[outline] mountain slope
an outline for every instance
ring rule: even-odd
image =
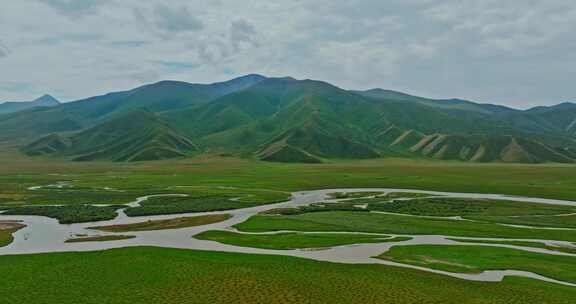
[[[83,131],[67,136],[56,134],[52,134],[42,138],[24,147],[22,151],[29,155],[54,155],[67,157],[77,161],[97,160],[130,161],[155,160],[186,156],[199,151],[198,147],[188,138],[171,128],[162,120],[151,112],[140,110],[136,110]]]
[[[163,81],[127,91],[107,94],[48,108],[34,108],[0,116],[0,141],[15,142],[33,142],[22,150],[29,154],[55,155],[80,160],[104,159],[121,161],[170,158],[183,156],[199,151],[198,144],[204,152],[230,154],[270,161],[315,163],[332,159],[355,159],[389,157],[427,158],[481,162],[576,162],[576,105],[567,103],[552,107],[540,107],[525,111],[457,99],[430,99],[387,90],[349,91],[321,81],[289,78],[268,78],[258,75],[248,75],[220,83],[195,84],[173,81]]]
[[[0,130],[10,130],[0,134],[0,141],[29,140],[47,134],[55,132],[76,131],[93,126],[106,120],[135,109],[146,109],[154,113],[183,108],[206,103],[218,97],[252,86],[263,80],[264,76],[256,75],[248,75],[224,82],[209,84],[196,84],[174,81],[163,81],[139,87],[128,91],[116,92],[72,102],[49,108],[38,108],[0,116]]]
[[[570,163],[576,161],[570,154],[560,151],[541,143],[511,136],[487,136],[483,135],[467,136],[436,134],[427,136],[411,148],[412,151],[420,154],[426,157],[445,160],[457,160],[479,162],[505,162],[528,163],[553,162]]]
[[[59,101],[50,95],[44,95],[32,101],[26,102],[6,102],[0,104],[0,114],[7,114],[16,112],[37,107],[53,107],[59,105],[60,103]]]

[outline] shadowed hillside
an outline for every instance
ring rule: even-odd
[[[32,155],[54,155],[67,157],[78,161],[101,160],[124,161],[134,161],[155,160],[187,156],[200,150],[191,140],[173,129],[155,115],[147,111],[135,110],[87,130],[70,135],[51,134],[38,140],[23,148],[23,152]]]

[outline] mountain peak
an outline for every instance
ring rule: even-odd
[[[46,94],[34,100],[33,103],[36,105],[49,106],[56,105],[60,104],[60,103],[57,99],[52,96],[48,94]]]

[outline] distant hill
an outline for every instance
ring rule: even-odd
[[[121,92],[98,96],[49,108],[35,108],[0,116],[0,141],[22,143],[23,151],[31,155],[46,154],[78,160],[94,160],[101,159],[125,161],[179,157],[202,152],[232,154],[269,161],[318,163],[331,159],[360,159],[386,157],[426,158],[480,162],[521,162],[525,163],[554,162],[570,163],[576,161],[576,104],[566,103],[551,107],[540,107],[524,111],[496,105],[476,103],[459,99],[430,99],[388,90],[349,91],[321,81],[289,78],[270,78],[259,75],[248,75],[224,82],[209,84],[195,84],[173,81],[164,81]]]
[[[39,107],[53,107],[58,105],[61,103],[56,99],[49,95],[44,95],[34,100],[26,102],[8,102],[0,103],[0,114],[5,114],[12,113],[32,108]]]
[[[153,113],[142,110],[135,110],[99,125],[80,132],[68,135],[52,134],[41,138],[24,147],[23,152],[30,155],[47,155],[64,156],[79,161],[100,160],[123,161],[135,161],[156,160],[179,157],[184,157],[199,151],[199,147],[188,138],[170,127]]]

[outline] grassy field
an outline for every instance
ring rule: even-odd
[[[3,261],[0,266],[3,281],[11,284],[0,284],[0,303],[20,304],[73,303],[93,304],[108,303],[123,304],[140,303],[144,304],[183,303],[392,303],[398,304],[419,303],[444,303],[539,304],[543,303],[570,304],[576,297],[576,289],[522,278],[508,278],[502,283],[471,282],[413,270],[377,265],[352,265],[327,263],[288,257],[238,254],[154,248],[125,248],[100,252],[80,253],[65,253],[1,257]]]
[[[0,303],[231,303],[382,303],[389,299],[393,303],[573,303],[576,296],[576,289],[523,278],[508,278],[502,283],[471,282],[413,270],[374,265],[351,265],[324,263],[279,256],[272,257],[153,248],[128,248],[100,252],[47,254],[19,256],[0,256],[0,272],[5,283],[0,285]],[[207,197],[225,197],[224,207],[248,206],[284,200],[289,192],[326,188],[374,187],[502,194],[576,200],[576,167],[572,165],[546,164],[533,165],[460,163],[439,161],[386,159],[358,161],[334,161],[323,164],[280,164],[230,158],[204,157],[157,162],[123,163],[95,162],[68,162],[40,157],[32,159],[6,150],[0,150],[0,209],[10,209],[24,205],[64,204],[68,205],[101,204],[120,205],[149,194],[188,194],[189,198],[164,197],[150,199],[139,212],[189,212],[191,208],[223,208],[223,206],[194,205]],[[491,217],[484,222],[472,222],[359,212],[334,211],[326,213],[327,208],[351,208],[353,202],[329,206],[320,204],[304,209],[289,210],[272,215],[258,215],[237,226],[244,231],[264,231],[285,230],[322,232],[337,231],[355,231],[405,235],[440,234],[462,237],[487,237],[576,241],[576,231],[545,230],[507,227],[487,221],[502,221],[499,217],[517,212],[524,214],[557,214],[569,211],[567,207],[543,207],[509,208],[505,206],[475,209],[468,216]],[[363,242],[358,235],[333,238],[327,234],[313,239],[290,233],[279,236],[216,235],[207,233],[209,238],[226,243],[265,248],[309,248]],[[227,218],[224,214],[221,218],[200,217],[97,228],[115,232],[181,228],[218,222]],[[564,267],[565,261],[548,260],[547,256],[523,256],[512,261]],[[550,225],[545,217],[512,218],[516,221],[530,220],[532,225]],[[507,253],[516,256],[516,252],[498,252],[485,255],[505,263]],[[403,204],[395,212],[421,212],[423,206],[413,206],[407,211]],[[572,225],[568,217],[554,222],[559,225]],[[453,206],[430,211],[448,214]],[[476,268],[508,265],[470,265]],[[356,199],[363,195],[346,197]],[[388,201],[396,195],[383,198]],[[42,185],[47,187],[28,189]]]
[[[460,245],[453,246],[439,245],[410,245],[406,246],[395,246],[379,257],[396,262],[415,265],[452,272],[476,273],[488,270],[518,270],[536,273],[548,277],[563,281],[576,283],[576,257],[542,254],[507,248],[486,246]]]
[[[232,189],[187,187],[183,189],[190,196],[184,197],[172,196],[152,197],[141,203],[139,207],[128,208],[125,212],[128,216],[137,216],[184,213],[218,211],[246,208],[289,200],[290,196],[287,192],[237,189]],[[179,187],[176,191],[183,191]]]
[[[474,218],[513,216],[532,215],[553,215],[571,213],[576,212],[576,208],[574,207],[555,205],[498,200],[476,199],[444,198],[423,198],[405,201],[397,201],[382,203],[369,203],[368,209],[373,210],[414,215],[447,217],[454,216],[462,216],[466,218],[470,216],[475,216]]]
[[[321,248],[362,243],[378,243],[392,241],[408,240],[409,238],[398,239],[383,235],[379,236],[371,235],[345,234],[333,234],[323,233],[313,234],[291,233],[282,233],[271,235],[262,235],[246,234],[224,231],[217,231],[207,231],[194,236],[196,239],[216,241],[222,243],[237,246],[270,249],[278,249],[282,250],[306,248]]]
[[[489,222],[517,225],[540,227],[572,228],[572,229],[576,228],[576,213],[575,215],[561,216],[529,216],[517,217],[495,216],[484,216],[480,217],[472,216],[467,217],[467,218]]]
[[[362,212],[355,212],[333,211],[331,212],[316,212],[293,215],[256,215],[246,221],[235,226],[239,230],[249,232],[261,232],[285,230],[319,232],[327,231],[364,232],[390,234],[419,235],[444,235],[466,237],[506,238],[527,239],[541,239],[565,241],[576,241],[576,230],[548,230],[510,227],[489,223],[463,221],[448,219],[420,217]]]
[[[72,238],[65,241],[67,243],[74,243],[93,242],[98,242],[113,241],[130,239],[135,238],[135,236],[125,235],[110,235],[106,236],[94,236],[84,237]]]
[[[567,253],[576,254],[576,245],[572,247],[568,247],[557,245],[559,246],[551,246],[544,243],[539,242],[521,241],[499,240],[488,240],[466,239],[461,239],[463,238],[455,239],[451,238],[450,240],[465,243],[491,244],[511,245],[516,246],[536,248],[544,249],[552,251],[555,251]]]
[[[229,219],[231,215],[225,214],[218,214],[214,215],[207,215],[191,217],[185,217],[163,220],[151,220],[139,223],[103,226],[92,227],[88,228],[91,229],[109,232],[126,232],[145,231],[158,230],[177,229],[197,226],[206,225],[223,221]]]
[[[23,197],[38,195],[27,187],[54,183],[60,181],[74,181],[75,187],[132,189],[132,191],[151,190],[150,187],[163,188],[178,185],[233,186],[243,188],[291,191],[325,188],[360,187],[381,187],[436,190],[458,192],[495,193],[576,200],[576,176],[573,165],[547,164],[534,165],[518,164],[483,164],[421,160],[385,159],[358,161],[335,161],[324,164],[291,164],[271,163],[231,158],[204,157],[172,161],[129,163],[95,162],[70,162],[52,159],[26,157],[6,149],[0,151],[0,199],[9,198],[14,201],[21,201]],[[107,191],[109,195],[115,197],[129,194]],[[111,203],[125,203],[125,200],[111,200]]]
[[[25,227],[25,225],[17,222],[8,222],[4,221],[4,222],[0,221],[0,247],[3,247],[9,245],[13,240],[13,233]]]

